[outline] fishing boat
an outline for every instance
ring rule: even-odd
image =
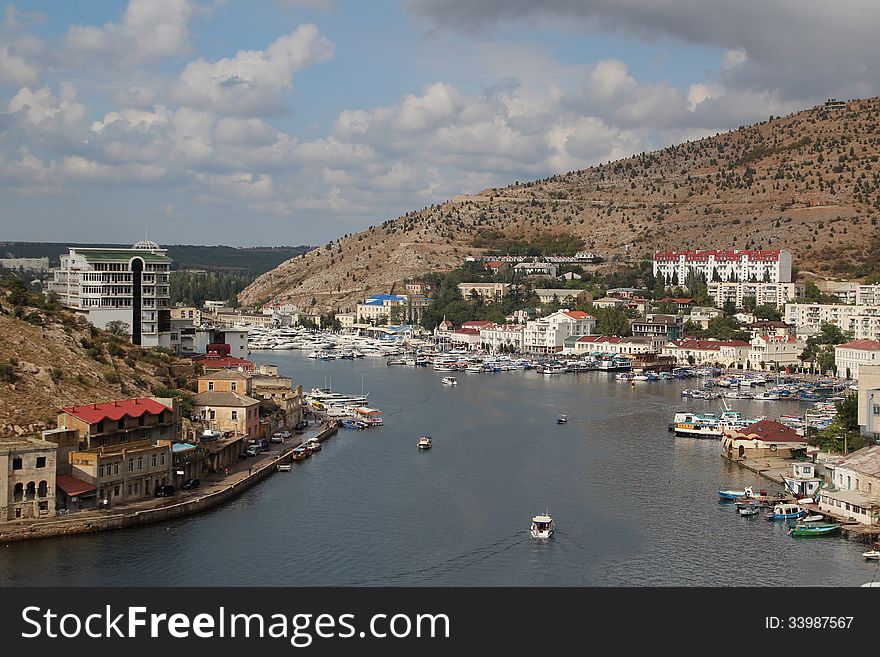
[[[442,384],[452,386],[457,385],[457,381],[455,377],[449,376],[445,377],[443,377],[441,381]]]
[[[811,537],[828,535],[838,531],[841,525],[839,523],[819,524],[812,523],[808,524],[799,523],[789,530],[789,535],[794,536]]]
[[[759,512],[759,507],[756,505],[749,505],[738,508],[739,516],[749,517],[757,515]]]
[[[530,533],[533,538],[540,539],[549,539],[555,530],[555,525],[553,520],[549,513],[546,513],[541,515],[537,515],[532,518]]]
[[[417,445],[418,449],[423,450],[428,449],[432,447],[432,438],[429,436],[422,436],[419,440]]]
[[[808,514],[808,511],[796,504],[791,504],[781,503],[774,506],[771,512],[767,514],[767,519],[772,521],[775,520],[787,520],[800,518]]]
[[[568,419],[566,414],[560,414],[557,418],[556,422],[558,423],[556,424],[563,424],[567,423]]]
[[[880,550],[872,550],[862,553],[863,558],[870,559],[880,560]]]

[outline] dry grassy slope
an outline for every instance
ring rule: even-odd
[[[657,248],[788,248],[802,270],[827,274],[842,273],[846,263],[876,259],[880,244],[877,224],[880,178],[880,98],[853,101],[847,111],[827,111],[820,107],[704,139],[545,179],[481,192],[418,211],[342,239],[287,262],[260,277],[239,296],[247,305],[268,299],[285,300],[322,310],[351,308],[365,294],[400,289],[401,281],[428,271],[453,268],[467,255],[480,251],[469,245],[476,234],[485,229],[502,230],[511,235],[526,236],[545,231],[566,231],[582,237],[589,246],[612,256],[622,254],[628,244],[632,255],[647,255]]]
[[[16,383],[0,382],[0,437],[34,433],[44,428],[54,426],[57,409],[66,405],[91,403],[136,396],[150,396],[153,385],[165,385],[169,372],[192,377],[192,364],[178,359],[168,359],[168,365],[138,359],[134,369],[126,365],[124,357],[110,357],[104,350],[107,363],[103,364],[90,357],[80,343],[81,338],[98,341],[102,337],[92,338],[88,325],[54,316],[45,317],[45,326],[39,326],[0,312],[0,363],[8,363],[10,358],[17,360],[15,367]],[[105,379],[104,373],[116,369],[121,381],[113,385]],[[59,369],[62,375],[57,381],[52,378],[53,368]],[[124,345],[126,351],[133,349],[130,345]]]

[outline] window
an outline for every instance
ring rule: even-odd
[[[22,468],[22,459],[19,457],[15,457],[17,458],[13,458],[12,465],[12,469],[15,470],[21,470]]]
[[[165,465],[165,454],[162,454],[160,457],[160,463],[161,465]]]
[[[213,381],[209,381],[208,384],[208,389],[209,391],[213,391],[214,389],[214,383]]]
[[[209,413],[211,421],[212,420],[216,419],[216,413],[213,409]]]
[[[117,475],[119,474],[119,463],[115,463],[114,466],[114,474]]]
[[[231,389],[232,391],[236,391],[237,389],[237,384],[236,382],[232,382],[231,385]]]
[[[238,414],[236,410],[232,410],[231,413],[231,418],[233,421],[237,421],[238,417]]]
[[[137,469],[140,470],[143,468],[143,457],[138,457],[137,460]]]
[[[153,453],[151,456],[151,467],[156,467],[157,463],[157,454]]]
[[[134,460],[129,458],[128,463],[128,472],[132,472],[134,468]],[[130,493],[130,485],[129,487],[129,495]]]
[[[42,468],[46,467],[46,457],[37,457],[36,462],[36,467],[38,468]]]
[[[104,476],[105,469],[103,465],[98,467],[98,474],[99,478],[103,478]]]

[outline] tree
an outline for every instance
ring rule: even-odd
[[[617,336],[623,337],[632,335],[630,319],[626,311],[621,308],[611,307],[613,308],[601,308],[592,312],[597,320],[596,329],[598,335]]]
[[[112,335],[128,337],[130,330],[130,325],[124,321],[118,320],[114,320],[107,323],[106,328]]]
[[[781,314],[776,306],[772,304],[762,304],[756,307],[755,306],[753,313],[757,319],[772,321],[781,321],[782,317]]]
[[[835,452],[852,452],[868,444],[867,439],[860,435],[858,419],[858,398],[857,393],[851,393],[836,403],[837,413],[833,422],[827,429],[810,438],[809,443],[821,446],[823,450]]]

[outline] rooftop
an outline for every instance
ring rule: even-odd
[[[847,456],[837,463],[836,467],[850,469],[860,473],[876,477],[880,477],[880,445],[870,445],[858,450]]]
[[[72,406],[61,409],[61,411],[91,424],[97,423],[107,419],[117,421],[126,416],[134,418],[140,417],[146,414],[153,415],[159,415],[163,412],[173,410],[167,406],[149,397],[141,397],[76,407]]]
[[[236,392],[228,391],[206,391],[193,397],[193,404],[198,406],[237,407],[248,407],[255,404],[259,404],[259,400],[253,398]]]
[[[743,429],[740,434],[744,436],[756,436],[765,442],[788,442],[805,443],[804,438],[796,433],[793,429],[776,421],[764,419],[757,422]]]
[[[859,340],[855,340],[842,344],[837,345],[836,348],[844,348],[860,350],[866,350],[873,351],[880,350],[880,341],[874,340],[863,339]]]

